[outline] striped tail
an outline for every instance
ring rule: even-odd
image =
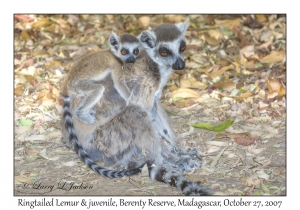
[[[86,153],[81,144],[78,140],[77,136],[75,132],[72,116],[70,109],[70,102],[71,100],[69,96],[62,95],[64,103],[63,108],[63,117],[65,121],[65,126],[69,134],[69,140],[73,145],[75,150],[80,158],[87,166],[100,175],[105,177],[114,178],[120,178],[124,176],[130,176],[139,173],[141,170],[138,168],[134,169],[130,171],[124,170],[126,171],[115,171],[104,168],[103,168],[98,165],[92,160],[90,158],[88,154]]]
[[[188,196],[198,195],[199,196],[207,196],[212,195],[212,191],[204,187],[197,183],[187,179],[184,175],[177,172],[170,170],[172,169],[168,169],[161,167],[149,167],[149,163],[148,165],[149,171],[151,179],[154,180],[160,181],[175,187],[185,195]]]

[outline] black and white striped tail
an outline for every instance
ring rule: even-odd
[[[185,195],[193,196],[194,195],[203,196],[207,196],[212,195],[212,191],[204,187],[197,183],[187,179],[184,175],[166,168],[154,166],[155,167],[149,167],[149,165],[148,164],[150,176],[152,180],[156,180],[170,185],[175,187]]]
[[[92,160],[90,158],[88,154],[86,153],[78,139],[74,129],[74,126],[70,109],[70,102],[71,100],[69,96],[62,95],[64,103],[63,108],[63,117],[65,121],[65,126],[69,134],[69,140],[73,145],[75,150],[82,161],[90,168],[102,176],[112,178],[120,178],[124,176],[130,176],[138,173],[141,171],[139,168],[131,170],[132,171],[117,171],[109,170],[105,168],[103,168],[98,165]]]

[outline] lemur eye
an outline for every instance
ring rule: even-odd
[[[181,41],[179,50],[182,52],[186,49],[186,45],[184,41]]]
[[[134,52],[135,55],[138,55],[139,54],[139,50],[137,49],[135,49]]]
[[[159,50],[159,54],[164,57],[168,56],[170,53],[171,52],[167,49],[169,48],[163,47],[162,46]]]
[[[122,51],[121,49],[121,54],[124,55],[128,54],[127,53],[127,51],[123,49]]]
[[[169,54],[165,51],[161,51],[163,52],[160,52],[161,56],[165,57],[166,56]]]
[[[180,46],[180,51],[184,51],[186,48],[186,46],[182,46],[181,48]]]

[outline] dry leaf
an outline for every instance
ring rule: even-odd
[[[150,24],[150,17],[148,16],[143,16],[138,19],[138,24],[140,27],[147,28]]]
[[[214,37],[210,37],[208,34],[204,34],[205,40],[208,44],[214,46],[218,46],[221,42],[215,38]]]
[[[250,145],[254,143],[256,139],[255,138],[243,137],[235,137],[234,140],[237,144],[241,145],[246,146]]]
[[[40,141],[44,141],[48,139],[45,135],[32,135],[28,137],[25,137],[25,141],[36,141],[36,140]]]
[[[215,20],[216,22],[216,27],[220,27],[220,26],[224,27],[228,27],[231,31],[234,27],[238,27],[240,24],[240,22],[241,18],[236,18],[236,19],[221,21],[223,20]]]
[[[53,60],[45,64],[45,67],[48,68],[57,68],[61,67],[61,63],[60,62],[56,60]]]
[[[248,98],[253,95],[252,94],[251,92],[246,92],[248,93],[244,93],[239,96],[234,96],[233,98],[236,100],[240,101],[246,98]]]
[[[32,184],[33,182],[29,177],[21,176],[15,176],[15,180],[20,182]]]
[[[277,95],[278,95],[279,99],[281,99],[286,93],[285,87],[279,82],[275,79],[271,78],[268,78],[267,85],[268,91],[269,89],[268,98],[272,98]],[[274,92],[276,93],[278,94],[274,94]]]
[[[22,30],[21,34],[21,38],[26,41],[30,39],[30,37],[27,32],[26,30]]]
[[[217,152],[221,149],[219,146],[211,146],[207,149],[206,153],[209,154]]]
[[[70,161],[68,162],[62,162],[63,165],[71,167],[76,165],[78,163],[75,161]]]
[[[207,88],[207,87],[208,86],[203,83],[198,81],[193,77],[185,79],[180,79],[180,88],[197,88],[203,90]]]
[[[54,21],[49,20],[48,18],[44,18],[44,19],[39,20],[36,22],[32,23],[32,27],[36,29],[40,29],[40,28],[48,26],[54,23],[52,22]]]
[[[210,79],[214,79],[219,76],[223,74],[225,71],[230,70],[234,70],[235,68],[235,66],[231,64],[231,65],[223,67],[217,71],[214,71],[209,74],[209,76],[212,78]]]
[[[52,161],[57,160],[60,158],[58,156],[52,157],[53,158],[48,157],[47,153],[46,155],[47,151],[48,150],[44,149],[39,153],[39,155],[48,160],[54,160]]]
[[[24,83],[23,85],[19,85],[14,89],[14,93],[16,96],[20,96],[24,93],[26,85]]]
[[[193,99],[183,99],[178,101],[177,101],[173,103],[176,107],[181,108],[189,107],[197,103],[198,102]]]
[[[263,148],[255,149],[255,147],[253,147],[253,145],[249,147],[248,146],[247,150],[249,153],[257,155],[258,154],[266,150],[266,148]]]
[[[215,141],[210,141],[204,142],[207,144],[217,146],[223,146],[227,147],[229,145],[228,142],[218,141],[213,140]]]
[[[286,53],[287,52],[283,50],[281,51],[271,51],[271,53],[260,60],[260,62],[265,63],[272,63],[283,62],[285,59]]]
[[[225,90],[229,92],[231,92],[234,88],[235,90],[236,84],[231,81],[228,77],[224,77],[223,79],[213,84],[214,87]]]
[[[255,16],[257,20],[257,21],[262,22],[266,21],[267,19],[264,14],[256,14]]]
[[[197,98],[201,97],[196,91],[185,88],[179,88],[179,89],[174,91],[173,93],[172,91],[172,99],[175,101],[182,98]]]
[[[62,136],[62,135],[61,131],[55,131],[57,132],[53,132],[46,135],[47,137],[47,138],[51,139],[52,138],[57,138]]]
[[[30,148],[27,149],[30,154],[30,156],[36,156],[40,151],[36,149]]]
[[[248,186],[256,186],[260,185],[261,181],[260,180],[257,176],[257,175],[254,174],[250,176],[246,179],[245,185]]]

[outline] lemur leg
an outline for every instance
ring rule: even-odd
[[[198,151],[194,148],[189,148],[186,150],[177,137],[173,129],[172,129],[168,120],[169,118],[166,112],[159,101],[156,101],[156,104],[153,109],[152,116],[153,114],[154,124],[155,127],[158,131],[160,136],[170,143],[170,145],[165,146],[165,150],[164,155],[165,153],[166,160],[169,160],[169,164],[175,169],[182,171],[190,171],[194,168],[200,168],[201,164],[194,158],[201,160],[201,156]],[[170,156],[173,158],[166,158]]]
[[[160,137],[161,136],[172,145],[174,146],[181,147],[180,143],[176,135],[176,134],[171,127],[168,119],[168,115],[166,113],[159,100],[155,100],[154,105],[152,112],[154,124],[159,133]]]
[[[105,90],[104,86],[98,83],[88,80],[82,80],[77,83],[78,87],[80,87],[80,92],[84,92],[84,97],[74,112],[74,116],[80,120],[82,122],[88,124],[93,124],[96,122],[95,113],[93,110],[93,108],[98,101],[102,98],[104,90]]]

